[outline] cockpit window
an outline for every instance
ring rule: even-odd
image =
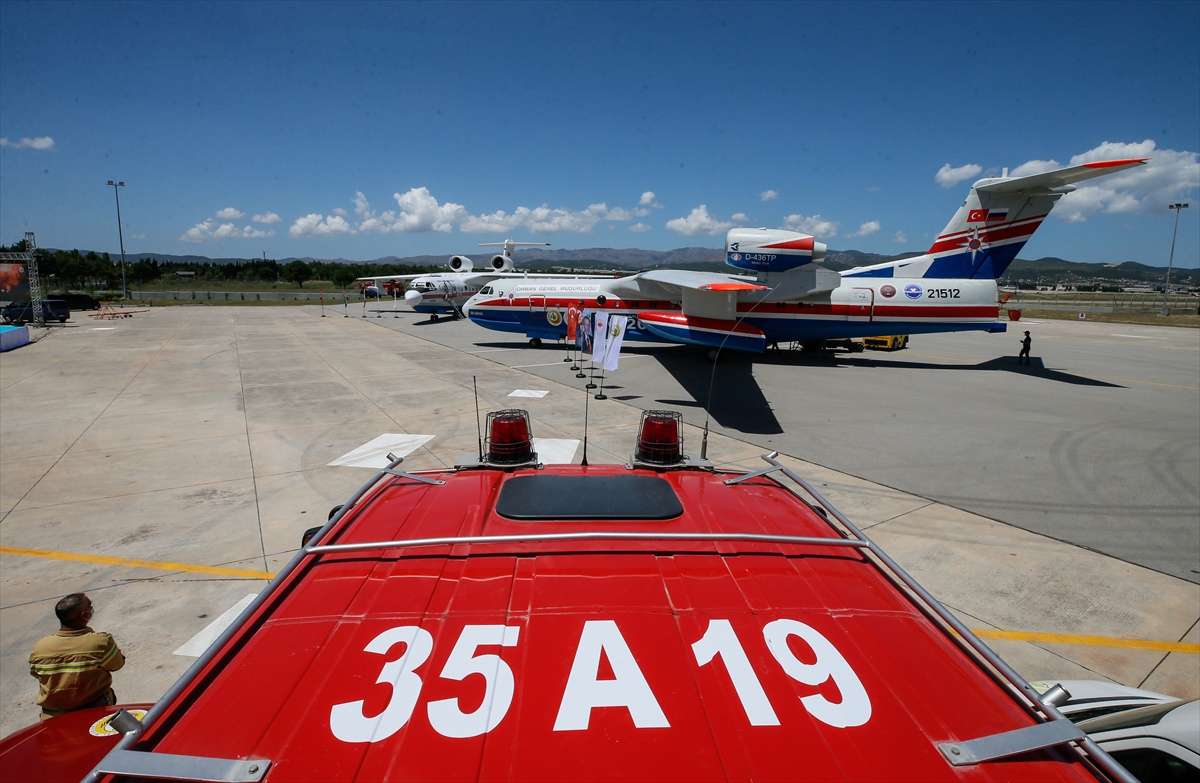
[[[488,285],[481,289],[480,294],[485,295],[492,295],[494,292],[492,286]]]
[[[434,286],[431,282],[425,281],[421,281],[419,282],[415,282],[412,287],[416,290],[420,291],[424,291],[433,290]]]

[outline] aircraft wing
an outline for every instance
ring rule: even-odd
[[[976,191],[991,193],[1007,193],[1045,188],[1050,189],[1059,188],[1100,176],[1143,165],[1150,159],[1148,158],[1091,162],[1024,177],[1009,179],[977,187]]]
[[[612,279],[624,276],[624,275],[616,273],[604,275],[598,274],[545,273],[530,271],[518,271],[508,272],[496,272],[486,271],[478,274],[496,278],[520,278],[524,277],[533,278],[568,278],[591,279],[595,278],[604,279]]]
[[[424,272],[424,273],[397,275],[381,275],[357,278],[356,281],[377,281],[400,280],[410,280],[422,277],[428,276],[435,273]]]
[[[661,269],[639,273],[638,278],[673,287],[701,291],[723,292],[736,291],[768,290],[766,286],[760,285],[751,278],[711,272]]]

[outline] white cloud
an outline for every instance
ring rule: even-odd
[[[977,176],[982,170],[981,166],[974,164],[968,164],[960,167],[954,168],[948,163],[939,170],[935,176],[935,181],[944,188],[948,188],[953,186],[964,180]]]
[[[252,221],[264,224],[274,224],[282,222],[281,217],[277,214],[269,211],[264,214],[257,214],[252,217]]]
[[[860,225],[859,231],[846,235],[848,238],[855,237],[869,237],[877,233],[881,229],[881,225],[880,221],[870,221]]]
[[[902,244],[907,243],[908,239],[904,231],[898,230],[895,235],[892,241],[898,244]]]
[[[692,210],[687,218],[677,218],[666,222],[666,228],[674,232],[688,236],[711,236],[719,234],[733,227],[734,223],[721,221],[709,215],[706,205],[703,204]]]
[[[634,216],[642,216],[649,214],[649,210],[641,209],[635,209],[631,210],[619,207],[610,208],[604,203],[594,204],[589,206],[587,211],[603,219],[623,222],[632,220]]]
[[[132,234],[130,235],[132,239],[146,239],[147,234]]]
[[[318,213],[311,213],[304,217],[297,219],[289,229],[289,234],[295,237],[310,236],[333,236],[348,235],[356,233],[355,229],[348,224],[345,219],[340,216],[323,216]]]
[[[223,220],[237,220],[242,218],[246,214],[233,207],[227,207],[215,213],[216,218]]]
[[[630,231],[638,233],[643,233],[651,230],[651,227],[645,224],[639,222],[630,227]]]
[[[1100,178],[1094,185],[1083,184],[1060,200],[1053,214],[1067,223],[1080,222],[1099,212],[1114,214],[1166,211],[1167,205],[1189,197],[1200,185],[1200,163],[1196,152],[1157,149],[1154,141],[1148,139],[1139,143],[1121,143],[1105,142],[1089,151],[1072,157],[1070,165],[1106,160],[1148,157],[1153,158],[1145,165]]]
[[[393,196],[399,207],[399,212],[391,210],[376,215],[363,193],[357,192],[354,199],[355,213],[360,220],[357,230],[369,233],[414,233],[434,231],[441,232],[450,232],[455,224],[470,217],[463,206],[449,202],[442,204],[424,187],[411,189],[403,194],[396,192]]]
[[[837,236],[839,226],[837,222],[825,220],[819,214],[807,218],[800,214],[794,214],[785,217],[781,228],[808,234],[821,239],[830,238]]]
[[[28,137],[23,137],[16,141],[11,141],[6,138],[0,138],[0,147],[26,148],[49,151],[54,151],[54,141],[50,136],[32,138]]]
[[[731,216],[731,220],[737,223],[742,223],[749,222],[750,219],[743,213],[736,213]]]
[[[350,214],[344,209],[339,207],[332,210],[333,214],[343,217],[346,217]]]
[[[639,200],[639,206],[648,207],[662,208],[662,204],[655,201],[656,195],[653,191],[646,191],[641,196]],[[650,214],[647,210],[644,214]]]
[[[1009,177],[1021,177],[1034,175],[1060,168],[1062,167],[1058,161],[1052,160],[1031,160],[1013,169],[1009,173]]]
[[[603,217],[591,209],[579,212],[572,212],[562,208],[551,209],[545,204],[533,209],[519,207],[510,214],[501,209],[489,215],[469,216],[461,223],[460,228],[465,233],[499,233],[508,232],[517,227],[525,227],[536,233],[549,233],[561,231],[575,233],[589,233]],[[601,208],[607,212],[607,207],[601,204],[591,206]]]
[[[196,243],[228,239],[261,238],[274,236],[274,230],[263,231],[248,225],[240,229],[232,223],[219,223],[211,218],[197,224],[183,234],[180,239],[187,242]]]
[[[765,202],[769,201],[774,200],[779,196],[778,192],[774,190],[766,190],[760,194],[761,201]]]

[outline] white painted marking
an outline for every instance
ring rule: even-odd
[[[578,439],[561,439],[533,438],[534,451],[538,454],[539,461],[543,464],[572,464],[574,455],[580,442]]]
[[[331,462],[327,466],[361,467],[378,469],[387,467],[390,463],[386,456],[389,452],[401,457],[407,456],[434,438],[434,435],[385,433]]]
[[[473,354],[478,354],[492,352],[501,352],[513,350],[520,350],[518,349],[486,349],[482,350],[472,351],[466,353]]]
[[[550,392],[543,390],[536,390],[518,389],[507,395],[510,397],[541,398],[545,396]]]
[[[102,331],[115,330],[117,327],[95,327],[88,330],[91,331]]]
[[[510,366],[514,369],[535,367],[550,366],[558,366],[562,364],[561,360],[557,362],[535,364]]]
[[[1146,336],[1123,334],[1115,333],[1111,333],[1110,336],[1114,336],[1137,339],[1158,339],[1153,336]]]
[[[256,597],[257,593],[247,595],[213,621],[183,645],[174,651],[175,655],[195,657],[199,657],[241,613]]]

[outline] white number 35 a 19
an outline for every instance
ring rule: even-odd
[[[457,738],[477,736],[495,728],[505,716],[512,702],[515,685],[511,668],[497,654],[475,655],[477,648],[485,645],[516,646],[520,628],[515,626],[491,625],[466,625],[441,672],[442,678],[460,681],[472,673],[482,674],[486,681],[485,695],[479,707],[471,713],[462,713],[455,698],[430,702],[427,707],[430,724],[443,736]],[[367,652],[385,655],[397,644],[404,643],[406,647],[399,659],[384,664],[376,682],[391,684],[392,692],[389,702],[379,715],[369,718],[363,714],[364,700],[335,704],[330,711],[330,727],[335,737],[346,742],[377,742],[392,736],[408,722],[417,703],[424,682],[414,671],[428,659],[433,647],[433,640],[429,632],[417,626],[400,626],[380,633],[363,649]]]

